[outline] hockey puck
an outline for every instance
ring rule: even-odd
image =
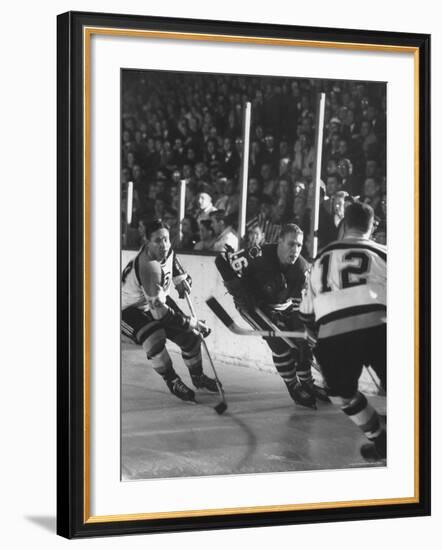
[[[227,409],[227,405],[225,402],[220,402],[216,407],[215,405],[214,409],[218,415],[222,415]]]

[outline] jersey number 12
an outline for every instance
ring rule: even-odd
[[[358,264],[347,265],[339,270],[340,287],[343,289],[364,284],[366,284],[367,280],[364,276],[369,270],[370,257],[365,252],[355,251],[350,251],[342,257],[345,262],[352,262],[358,260]],[[320,264],[322,269],[321,282],[321,291],[322,293],[331,291],[332,289],[329,284],[329,274],[331,254],[326,254],[321,259]]]

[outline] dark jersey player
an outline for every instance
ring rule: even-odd
[[[268,320],[282,330],[305,330],[299,318],[299,306],[308,275],[309,265],[300,254],[303,243],[303,231],[294,224],[287,224],[282,227],[278,243],[254,247],[234,253],[230,249],[222,253],[216,258],[216,265],[223,279],[227,289],[232,296],[237,309],[245,320],[255,329],[270,329]],[[272,353],[274,366],[284,381],[291,397],[296,403],[315,408],[316,398],[327,399],[323,390],[314,385],[311,372],[313,359],[312,352],[306,342],[279,337],[265,338]]]
[[[387,254],[385,247],[370,240],[374,217],[372,208],[367,204],[355,203],[347,207],[344,217],[344,239],[328,244],[318,255],[311,270],[308,289],[300,308],[301,316],[317,341],[315,353],[320,363],[331,401],[340,408],[365,434],[370,442],[361,446],[361,455],[368,460],[377,460],[386,458],[386,430],[384,420],[368,402],[366,398],[358,389],[358,381],[364,365],[370,365],[376,372],[382,385],[386,389],[386,269]]]
[[[153,368],[165,381],[170,391],[182,400],[191,401],[195,399],[194,392],[184,384],[173,368],[172,361],[165,346],[167,338],[179,346],[184,362],[189,370],[193,385],[197,388],[203,388],[216,392],[217,388],[214,380],[206,376],[202,371],[201,342],[199,334],[207,330],[204,324],[192,317],[185,315],[169,295],[172,281],[175,285],[180,297],[184,297],[184,292],[190,289],[191,278],[182,271],[171,248],[168,225],[159,220],[155,220],[146,226],[146,242],[136,256],[124,269],[122,279],[122,314],[121,329],[123,333],[136,343],[142,346]]]

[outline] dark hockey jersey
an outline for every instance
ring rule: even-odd
[[[278,258],[276,244],[269,244],[262,247],[255,247],[237,252],[223,252],[215,260],[218,269],[229,291],[234,295],[241,295],[253,303],[268,310],[281,311],[300,301],[307,279],[309,265],[303,257],[299,256],[293,265],[282,266]]]

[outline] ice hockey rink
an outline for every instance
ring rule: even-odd
[[[345,415],[331,404],[319,403],[317,411],[295,405],[277,373],[257,369],[256,365],[240,366],[231,363],[216,361],[217,372],[223,384],[229,409],[222,415],[218,415],[213,408],[220,402],[219,396],[203,390],[196,390],[197,404],[182,402],[170,393],[161,377],[148,364],[142,349],[130,343],[122,343],[122,480],[293,471],[386,466],[384,462],[367,464],[359,454],[359,446],[366,441],[361,433]],[[179,354],[171,349],[171,356],[178,373],[191,388],[190,378]],[[385,398],[380,396],[368,396],[381,413],[385,413]],[[205,372],[211,374],[207,359],[203,355]],[[210,336],[207,342],[210,347]]]

